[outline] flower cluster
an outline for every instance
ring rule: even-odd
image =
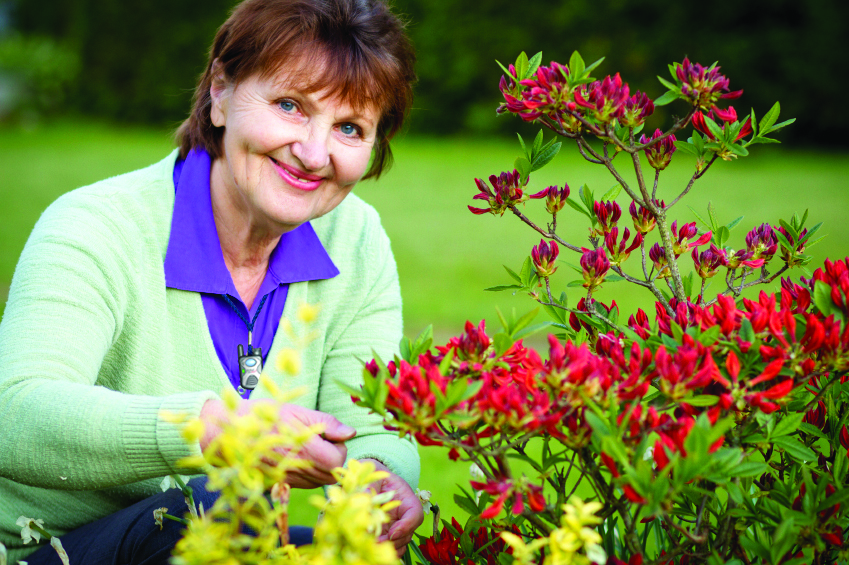
[[[676,64],[675,73],[677,78],[680,82],[682,94],[690,100],[696,108],[705,111],[711,111],[720,99],[737,99],[743,94],[742,90],[730,91],[729,86],[730,80],[719,72],[720,66],[704,67],[698,63],[692,63],[686,57],[681,64]]]
[[[589,114],[596,120],[602,123],[609,123],[615,118],[619,118],[623,116],[628,102],[632,102],[632,109],[638,105],[639,96],[634,102],[629,99],[630,90],[628,85],[622,81],[618,72],[613,78],[609,76],[601,81],[596,81],[583,88],[576,89],[574,93],[575,102],[578,106],[589,110]],[[647,104],[643,102],[643,108],[636,111],[637,115],[644,113]]]
[[[468,206],[469,210],[476,215],[491,213],[495,215],[502,215],[509,208],[528,199],[527,195],[523,194],[524,183],[519,172],[515,170],[511,172],[503,172],[500,176],[492,175],[488,178],[495,192],[481,179],[475,179],[479,192],[472,199],[486,200],[490,208],[480,208]]]

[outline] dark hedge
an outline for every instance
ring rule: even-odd
[[[396,9],[410,20],[410,31],[419,53],[417,97],[412,124],[414,131],[440,133],[514,131],[519,121],[493,117],[499,98],[497,84],[500,74],[494,59],[507,63],[523,49],[531,54],[542,49],[544,63],[554,60],[566,62],[574,49],[579,49],[587,62],[606,55],[599,76],[619,70],[626,81],[656,98],[662,91],[655,74],[667,76],[666,65],[687,56],[706,65],[718,60],[734,88],[745,88],[744,98],[734,103],[739,111],[754,106],[760,116],[778,99],[782,104],[782,117],[797,117],[797,123],[780,137],[787,144],[845,145],[849,114],[841,108],[848,85],[846,64],[849,30],[849,4],[843,0],[717,0],[710,2],[671,2],[667,0],[571,0],[555,2],[539,0],[395,0]],[[209,43],[233,3],[229,0],[13,0],[13,26],[25,33],[47,34],[77,47],[83,67],[71,96],[72,108],[87,114],[128,121],[177,124],[187,113],[196,75],[201,71]],[[675,112],[683,109],[674,104],[663,111]]]

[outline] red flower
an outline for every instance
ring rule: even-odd
[[[711,244],[710,248],[699,254],[697,248],[693,248],[692,253],[692,257],[696,270],[696,274],[701,278],[706,279],[715,276],[719,267],[724,266],[728,264],[728,260],[724,251]]]
[[[636,231],[642,234],[646,234],[653,230],[656,224],[656,219],[650,211],[642,206],[637,206],[635,202],[632,201],[629,207],[629,211],[632,217]],[[653,200],[654,204],[659,207],[664,207],[665,205],[664,201]]]
[[[609,122],[622,116],[625,110],[625,105],[629,97],[629,86],[623,82],[618,72],[614,77],[607,76],[603,81],[596,81],[584,87],[576,89],[574,93],[575,102],[579,107],[587,108],[595,119],[601,122]]]
[[[460,551],[459,545],[463,530],[462,526],[452,516],[452,527],[460,534],[456,538],[452,532],[447,526],[443,526],[441,533],[428,538],[424,543],[418,546],[428,561],[428,562],[434,565],[457,565],[457,558]]]
[[[566,201],[570,193],[570,190],[568,184],[564,184],[564,188],[560,189],[555,185],[550,186],[543,190],[530,196],[531,199],[536,199],[545,198],[547,211],[551,214],[555,214],[561,210],[566,205]]]
[[[541,239],[539,245],[533,247],[531,257],[535,268],[538,275],[543,278],[552,276],[557,268],[554,264],[559,253],[559,247],[555,241],[547,242]]]
[[[523,194],[522,188],[525,184],[517,170],[510,172],[503,172],[500,176],[492,175],[489,178],[490,183],[494,189],[494,193],[483,180],[475,178],[475,182],[479,191],[472,199],[486,200],[490,208],[479,208],[468,206],[469,210],[476,215],[488,213],[501,215],[512,206],[527,200],[528,196]]]
[[[624,108],[619,119],[620,125],[624,127],[636,127],[644,123],[645,119],[653,113],[654,109],[654,103],[646,94],[638,91],[625,101]]]
[[[621,207],[614,201],[608,201],[604,202],[598,201],[594,201],[594,213],[598,222],[600,227],[595,230],[595,234],[604,235],[610,232],[616,225],[621,216]]]
[[[684,224],[679,229],[677,225],[677,221],[672,221],[671,230],[676,239],[673,245],[673,251],[676,257],[677,257],[695,247],[707,244],[711,240],[712,232],[708,231],[700,236],[695,222]],[[688,241],[699,236],[695,241]]]
[[[676,138],[674,135],[670,135],[657,142],[654,141],[658,139],[664,134],[660,129],[657,129],[650,139],[643,135],[640,137],[639,142],[644,145],[652,144],[645,148],[644,152],[650,165],[657,170],[663,170],[670,164],[672,156],[677,149],[675,145]]]
[[[711,110],[720,99],[734,99],[742,96],[743,90],[729,92],[729,80],[723,75],[719,73],[720,66],[704,67],[697,63],[691,63],[687,57],[682,64],[676,64],[676,76],[681,83],[681,91],[694,105],[698,109],[705,111]]]
[[[583,286],[588,289],[592,289],[602,284],[605,277],[610,268],[610,262],[608,259],[604,248],[593,250],[582,248],[583,254],[580,260],[581,265],[585,282]]]
[[[806,413],[803,421],[820,429],[820,430],[824,429],[826,422],[826,406],[822,401],[818,401],[817,406]]]

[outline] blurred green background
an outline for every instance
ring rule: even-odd
[[[724,224],[744,214],[730,244],[739,249],[749,228],[810,209],[811,224],[821,221],[826,239],[811,250],[817,266],[825,258],[849,255],[849,224],[844,217],[849,203],[849,163],[846,138],[849,116],[845,110],[848,4],[838,0],[720,0],[710,3],[611,0],[525,1],[396,0],[397,10],[406,15],[419,58],[417,96],[409,127],[395,143],[396,165],[381,180],[361,183],[355,191],[378,209],[393,243],[403,291],[406,334],[413,336],[432,323],[439,343],[461,331],[464,320],[487,319],[487,328],[495,329],[495,307],[524,313],[534,305],[527,297],[484,292],[483,288],[510,282],[501,264],[517,270],[539,237],[513,217],[474,216],[466,209],[476,191],[473,179],[510,169],[518,151],[514,130],[532,136],[536,130],[510,117],[495,118],[500,71],[494,61],[510,62],[521,49],[565,62],[576,48],[590,61],[607,56],[596,76],[620,71],[625,80],[656,98],[663,92],[655,76],[686,55],[706,65],[719,60],[734,89],[746,89],[737,110],[754,107],[760,116],[779,99],[783,118],[796,117],[798,122],[777,135],[784,146],[755,146],[750,157],[732,163],[719,161],[676,210],[679,223],[695,220],[688,204],[701,213],[711,201]],[[187,113],[196,76],[203,68],[208,43],[233,4],[232,0],[181,1],[149,0],[0,0],[0,314],[18,255],[41,211],[60,194],[79,186],[150,164],[172,150],[171,132]],[[606,171],[586,163],[568,145],[550,165],[532,176],[532,191],[567,182],[575,192],[585,182],[599,195],[614,184]],[[430,489],[448,517],[457,512],[451,498],[454,484],[468,480],[468,465],[449,463],[443,450],[428,447],[423,452],[422,487]],[[599,296],[605,303],[615,299],[625,317],[637,307],[652,308],[652,298],[621,283],[606,284]],[[661,178],[660,195],[670,201],[693,172],[693,160],[679,153]],[[561,236],[578,245],[585,243],[588,224],[568,207],[558,221]],[[558,292],[579,276],[565,265],[579,260],[565,252],[552,286]],[[663,128],[682,107],[675,104],[658,111],[648,126]],[[531,218],[544,223],[543,205],[535,200],[524,207]],[[308,523],[316,514],[297,506],[295,521]],[[569,289],[574,304],[581,289]],[[636,272],[636,255],[627,269]],[[616,165],[627,171],[621,155]]]

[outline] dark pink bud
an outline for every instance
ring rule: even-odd
[[[592,289],[600,285],[603,281],[605,276],[610,268],[610,263],[605,252],[604,248],[593,250],[584,248],[580,262],[583,272],[585,282],[583,286],[588,289]]]
[[[567,184],[561,189],[560,189],[555,185],[550,186],[543,190],[530,196],[531,199],[535,199],[546,198],[546,207],[549,213],[555,214],[561,210],[566,204],[566,200],[570,194],[570,190]]]
[[[715,276],[719,267],[727,265],[727,258],[724,250],[721,250],[712,244],[709,249],[699,254],[697,248],[693,248],[692,256],[698,276],[705,279]]]
[[[650,165],[657,170],[663,170],[670,164],[672,156],[677,149],[674,143],[676,139],[675,135],[670,135],[659,141],[654,141],[661,137],[664,133],[658,128],[649,140],[644,134],[638,141],[644,145],[655,142],[643,150]]]
[[[533,247],[531,256],[535,268],[539,277],[550,277],[556,270],[555,261],[559,253],[559,248],[556,242],[552,241],[547,243],[545,240],[541,240],[539,245]]]
[[[614,201],[594,201],[594,212],[600,226],[597,230],[598,235],[603,235],[609,232],[615,226],[621,216],[621,207]]]

